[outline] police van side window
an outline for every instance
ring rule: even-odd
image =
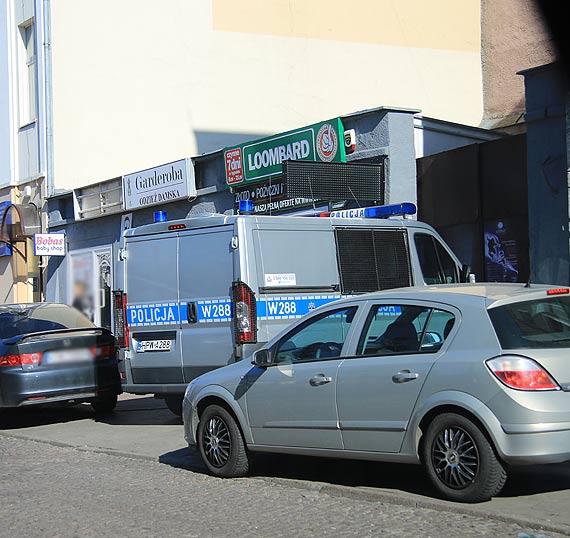
[[[348,294],[369,292],[412,285],[412,277],[407,235],[405,230],[384,230],[360,228],[335,228],[335,238],[337,251],[342,293]]]
[[[433,236],[426,234],[414,234],[414,240],[425,284],[446,284],[459,282],[459,276],[456,264],[440,242],[436,240]]]

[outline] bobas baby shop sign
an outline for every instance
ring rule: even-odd
[[[228,186],[238,186],[246,183],[263,181],[282,175],[282,162],[286,160],[302,160],[322,162],[346,162],[346,158],[343,140],[344,130],[340,118],[331,120],[233,147],[224,149],[224,155],[226,174],[226,182]]]

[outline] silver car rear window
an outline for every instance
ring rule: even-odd
[[[541,348],[551,348],[570,347],[570,296],[556,297],[513,303],[488,309],[488,312],[502,349]]]
[[[41,305],[6,305],[0,306],[0,338],[4,339],[25,334],[48,331],[75,328],[88,328],[96,326],[89,319],[73,307],[61,304],[43,304]]]

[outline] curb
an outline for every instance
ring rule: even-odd
[[[553,532],[570,537],[570,527],[512,517],[488,510],[472,508],[467,505],[431,498],[422,497],[411,493],[384,490],[360,486],[347,486],[275,477],[256,476],[250,477],[266,482],[290,488],[314,492],[335,497],[341,497],[362,501],[400,505],[415,508],[429,509],[440,512],[457,513],[480,518],[485,518],[534,530]],[[101,454],[134,460],[140,460],[168,465],[171,467],[197,473],[196,465],[191,465],[183,459],[176,458],[170,459],[126,452],[101,447],[77,446],[57,441],[36,439],[21,435],[0,431],[0,436],[39,443],[59,447],[69,448],[83,452]]]

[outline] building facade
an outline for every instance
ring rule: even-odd
[[[506,77],[503,71],[491,68],[494,51],[501,50],[503,57],[519,58],[518,46],[549,45],[542,26],[536,24],[523,43],[520,33],[512,32],[513,46],[486,48],[486,38],[498,43],[496,27],[517,28],[520,21],[534,23],[534,15],[527,8],[532,0],[508,0],[512,9],[505,10],[502,3],[478,0],[419,2],[415,1],[359,0],[348,5],[337,0],[266,2],[259,0],[170,1],[167,8],[151,0],[104,1],[97,4],[67,0],[0,0],[0,201],[36,211],[43,230],[70,217],[68,203],[72,203],[73,220],[93,216],[99,210],[114,216],[122,202],[124,176],[193,158],[196,163],[211,163],[208,169],[223,173],[216,151],[265,137],[382,105],[390,108],[420,111],[414,132],[420,157],[453,147],[450,130],[472,129],[491,117],[484,127],[497,126],[495,109],[510,107],[491,97]],[[0,292],[4,301],[28,301],[42,296],[37,284],[40,264],[30,242],[31,225],[3,240],[20,244],[19,255],[0,256]],[[214,204],[233,195],[216,190],[222,176],[200,185],[196,204]],[[427,118],[450,125],[439,142],[439,124],[429,131]],[[390,194],[410,192],[407,184],[391,183]],[[507,89],[520,101],[524,92],[521,86]],[[390,143],[392,163],[398,158],[398,143]],[[413,163],[403,158],[400,163],[413,175]],[[51,277],[50,269],[43,269],[44,285]],[[458,135],[458,146],[471,136]],[[206,200],[216,193],[218,202]],[[531,66],[513,63],[519,69]]]

